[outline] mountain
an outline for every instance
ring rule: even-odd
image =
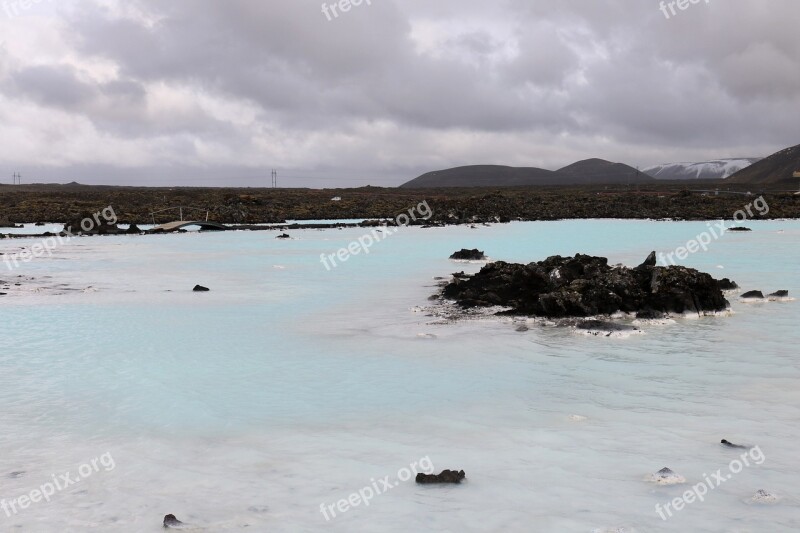
[[[421,176],[402,185],[401,188],[424,188],[457,187],[518,186],[553,184],[558,183],[559,176],[553,171],[530,167],[518,168],[514,167],[491,165],[477,165],[460,167],[426,173]]]
[[[780,151],[738,172],[728,179],[731,183],[754,184],[785,184],[794,188],[797,184],[798,179],[793,176],[795,172],[800,172],[800,144]]]
[[[431,172],[425,174],[402,185],[402,188],[482,187],[504,187],[527,186],[604,184],[618,184],[652,182],[653,178],[639,172],[635,169],[626,165],[614,163],[598,159],[582,161],[556,171],[530,167],[514,167],[491,165],[466,166]]]
[[[646,168],[643,171],[659,180],[687,180],[696,179],[703,180],[724,179],[749,166],[761,160],[761,158],[740,158],[738,159],[724,159],[702,162],[686,162],[657,165]]]
[[[621,163],[614,163],[604,160],[595,158],[577,162],[561,169],[556,172],[566,179],[571,178],[578,184],[611,184],[644,183],[653,181],[653,177],[634,168]]]

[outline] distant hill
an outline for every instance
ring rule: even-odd
[[[557,171],[561,176],[572,178],[576,184],[611,184],[644,183],[653,181],[653,177],[633,167],[620,163],[614,163],[604,160],[595,158],[577,162]]]
[[[663,164],[645,168],[644,172],[660,180],[690,180],[695,179],[702,180],[725,179],[739,171],[761,160],[761,158],[739,158],[737,159],[724,159],[701,162],[687,162]]]
[[[738,172],[728,179],[733,183],[769,185],[778,184],[785,184],[794,188],[798,182],[798,178],[793,177],[794,172],[800,172],[800,144],[780,151]]]
[[[618,184],[652,182],[653,178],[623,164],[613,163],[599,159],[592,159],[576,163],[557,171],[553,171],[531,167],[514,167],[490,165],[465,166],[427,173],[402,185],[403,188],[483,187],[504,187],[527,186],[604,184]]]

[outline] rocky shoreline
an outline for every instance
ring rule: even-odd
[[[424,200],[430,205],[433,215],[427,226],[506,222],[514,220],[541,221],[580,219],[727,220],[755,197],[747,197],[747,188],[715,193],[720,184],[666,182],[643,186],[637,190],[624,186],[444,189],[402,189],[367,187],[356,189],[316,190],[290,189],[243,189],[114,187],[71,185],[0,186],[0,210],[9,225],[40,222],[65,223],[79,218],[85,213],[113,207],[123,224],[163,224],[179,219],[178,207],[212,222],[237,225],[276,224],[291,220],[391,219]],[[755,219],[800,218],[800,197],[788,192],[766,192],[763,197],[770,207],[769,213]]]

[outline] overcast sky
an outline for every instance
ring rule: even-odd
[[[596,157],[637,165],[765,155],[800,142],[800,1],[791,0],[703,0],[666,17],[655,0],[372,0],[344,12],[329,7],[327,16],[317,0],[31,0],[0,0],[0,182],[10,182],[12,172],[20,171],[25,181],[160,185],[269,186],[270,168],[278,168],[280,186],[330,187],[399,184],[425,171],[469,164],[502,164],[556,169],[580,159]]]

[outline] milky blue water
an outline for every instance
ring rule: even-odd
[[[425,308],[440,276],[481,267],[447,260],[456,249],[478,247],[494,259],[525,262],[578,252],[607,256],[611,262],[638,265],[652,249],[668,253],[708,228],[704,222],[562,221],[477,227],[406,228],[328,272],[319,260],[362,235],[362,229],[291,231],[292,241],[276,240],[273,231],[77,238],[11,272],[0,262],[3,323],[0,333],[0,498],[15,501],[48,481],[107,453],[114,458],[114,469],[101,469],[50,497],[10,513],[0,511],[0,531],[158,531],[167,512],[205,531],[577,531],[781,532],[799,530],[798,481],[800,474],[800,373],[797,356],[799,307],[794,301],[743,303],[732,293],[732,314],[643,325],[644,334],[617,338],[593,337],[531,323],[527,332],[515,331],[520,324],[502,318],[444,323]],[[800,221],[749,222],[752,233],[728,234],[683,263],[737,281],[745,289],[799,293]],[[437,469],[465,469],[468,480],[458,487],[432,487],[405,482],[327,521],[321,508],[427,457]],[[765,457],[664,522],[654,510],[741,454],[718,445],[721,438],[759,446]],[[660,487],[644,479],[666,465],[687,478],[688,485]],[[747,505],[747,500],[760,488],[781,496],[777,505]],[[36,241],[3,240],[0,252],[12,253]],[[210,293],[192,293],[195,283],[212,288]]]

